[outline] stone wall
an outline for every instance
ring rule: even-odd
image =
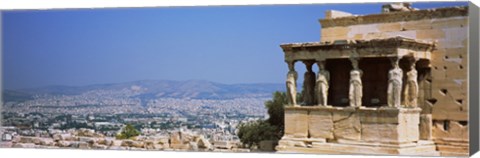
[[[279,142],[275,149],[280,152],[290,153],[291,152],[331,154],[361,154],[418,155],[434,156],[439,155],[433,142],[428,140],[421,140],[419,127],[421,108],[406,108],[384,107],[373,108],[361,107],[343,107],[321,106],[290,106],[285,108],[285,113],[286,121],[290,121],[285,123],[285,134]]]
[[[421,40],[433,41],[437,42],[436,49],[432,53],[430,64],[430,74],[424,82],[420,83],[423,91],[419,100],[419,106],[423,109],[422,114],[431,114],[432,126],[431,134],[433,138],[438,145],[438,150],[452,151],[441,145],[454,145],[468,146],[468,126],[467,69],[468,20],[466,7],[460,7],[456,8],[448,8],[407,12],[387,13],[354,17],[327,18],[320,20],[322,25],[321,34],[321,42],[350,39],[351,40],[365,40],[387,38],[399,36]],[[427,124],[421,128],[429,128]],[[463,146],[462,150],[467,150]]]
[[[373,108],[335,107],[312,106],[314,107],[288,107],[284,110],[287,123],[285,125],[285,137],[290,138],[308,140],[324,142],[336,142],[344,140],[352,141],[378,143],[391,144],[395,144],[414,143],[420,139],[419,132],[419,128],[420,108],[393,108],[387,107]]]

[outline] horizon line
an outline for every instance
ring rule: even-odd
[[[68,87],[73,88],[78,87],[93,86],[98,85],[119,84],[136,82],[157,81],[181,82],[185,82],[198,81],[214,83],[219,84],[228,85],[232,85],[253,84],[283,84],[285,83],[265,82],[257,82],[237,83],[226,83],[214,81],[203,79],[192,79],[182,80],[162,79],[141,79],[139,80],[135,80],[119,82],[114,82],[106,83],[108,82],[100,83],[94,83],[81,85],[77,85],[57,84],[52,84],[40,86],[30,87],[10,88],[6,88],[4,84],[2,89],[2,91],[11,90],[23,90],[36,89],[52,87]],[[298,87],[302,85],[302,83],[297,83]]]

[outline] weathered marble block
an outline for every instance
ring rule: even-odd
[[[362,141],[372,142],[387,143],[398,144],[415,142],[419,140],[419,125],[420,113],[421,109],[417,108],[408,109],[404,108],[360,108],[359,111],[361,117],[362,131]]]
[[[337,111],[333,111],[334,132],[334,135],[336,139],[360,140],[361,136],[361,126],[360,119],[358,115],[355,111],[350,111],[352,110],[344,109],[346,110]]]
[[[308,117],[308,111],[304,109],[298,109],[294,107],[286,107],[285,110],[285,135],[288,136],[299,138],[307,138],[308,134],[308,122],[309,124]]]
[[[332,118],[332,114],[330,111],[320,110],[314,110],[309,112],[309,127],[308,131],[311,138],[325,138],[332,139],[334,138],[333,134],[334,126]]]
[[[420,132],[420,139],[425,140],[431,140],[432,138],[432,130],[433,126],[432,119],[432,115],[430,114],[424,114],[420,115],[420,124],[419,128]]]
[[[395,124],[401,122],[407,122],[415,124],[419,124],[419,116],[421,109],[417,108],[392,108],[388,107],[372,108],[367,108],[363,107],[359,109],[359,116],[360,114],[361,123],[371,123],[369,124],[376,123],[384,124],[386,123]]]

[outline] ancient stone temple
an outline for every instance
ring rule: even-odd
[[[468,155],[468,130],[467,71],[468,7],[441,8],[425,10],[418,10],[405,3],[383,5],[382,13],[369,15],[355,15],[339,11],[327,11],[325,19],[321,19],[321,40],[318,42],[281,44],[289,70],[286,76],[287,94],[289,104],[285,106],[285,134],[276,149],[280,152],[310,153],[423,155]],[[298,74],[295,69],[296,62],[303,63],[307,68],[303,81],[297,81]],[[304,84],[302,103],[296,103],[297,82]],[[312,70],[314,66],[318,67],[318,73]]]

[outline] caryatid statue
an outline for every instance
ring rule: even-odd
[[[413,63],[410,71],[406,73],[407,77],[406,86],[405,85],[404,96],[405,100],[404,102],[406,107],[417,107],[417,100],[419,88],[417,78],[418,75],[416,70],[415,68],[415,64]]]
[[[304,90],[303,99],[305,105],[314,105],[315,103],[315,74],[312,69],[312,66],[314,63],[315,62],[307,61],[303,63],[305,63],[307,71],[305,72],[304,77],[304,81],[303,86]]]
[[[330,76],[329,71],[326,70],[324,66],[324,61],[320,61],[316,63],[318,64],[319,70],[316,81],[316,86],[315,91],[316,89],[316,94],[317,104],[319,105],[323,105],[323,106],[327,105],[327,101],[329,85]]]
[[[399,107],[401,103],[401,99],[402,85],[403,72],[400,68],[398,62],[400,61],[397,59],[394,60],[396,61],[392,61],[392,66],[393,68],[389,71],[388,76],[388,89],[387,93],[388,97],[387,101],[389,107]]]
[[[294,69],[294,63],[292,62],[288,62],[289,70],[288,74],[287,75],[286,85],[287,91],[287,101],[289,105],[297,106],[296,99],[296,93],[297,95],[296,86],[296,81],[298,77],[298,75],[296,71]]]
[[[356,59],[352,59],[353,70],[350,71],[350,77],[349,96],[350,106],[355,107],[360,107],[362,103],[362,96],[363,94],[362,89],[363,89],[361,77],[363,73],[358,67],[358,60]]]

